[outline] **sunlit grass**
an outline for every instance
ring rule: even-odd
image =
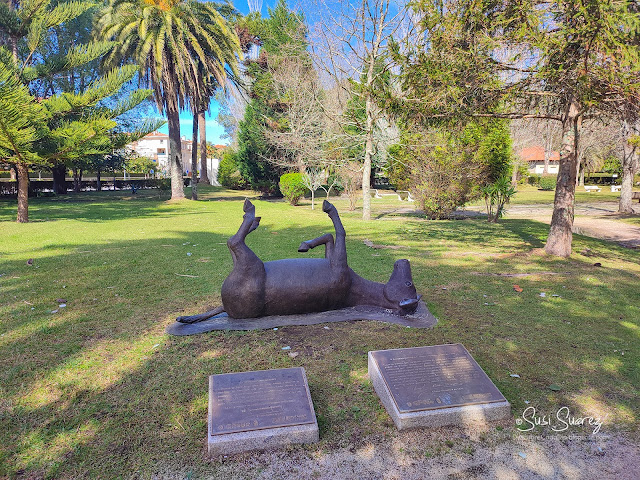
[[[397,257],[411,259],[415,284],[440,322],[434,329],[426,331],[370,322],[280,328],[276,331],[218,332],[192,337],[168,337],[163,330],[178,314],[198,312],[220,303],[219,289],[232,264],[225,242],[241,222],[243,193],[211,188],[199,190],[204,201],[168,204],[154,192],[85,194],[31,201],[31,224],[14,224],[15,202],[0,201],[0,476],[30,475],[69,478],[152,476],[160,464],[176,463],[206,477],[224,466],[204,460],[208,376],[217,373],[295,366],[305,367],[321,432],[321,444],[305,447],[311,453],[350,445],[355,437],[381,433],[392,438],[396,431],[367,379],[367,351],[457,342],[464,344],[512,404],[516,416],[529,404],[548,412],[564,404],[578,413],[600,412],[609,414],[605,428],[637,431],[640,414],[640,356],[639,253],[576,234],[572,259],[556,259],[540,254],[549,227],[532,221],[506,219],[494,225],[483,220],[431,221],[386,211],[413,207],[392,197],[373,200],[375,222],[361,222],[361,210],[347,212],[347,199],[334,199],[347,229],[350,266],[364,277],[385,282]],[[262,224],[247,241],[264,261],[296,255],[299,242],[333,230],[319,203],[313,212],[307,199],[299,206],[255,200]],[[371,248],[363,242],[370,239],[376,246],[393,248]],[[284,346],[300,354],[291,359]],[[549,390],[551,383],[561,386],[559,393]]]

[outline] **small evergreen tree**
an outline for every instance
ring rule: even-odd
[[[28,222],[28,170],[30,165],[49,165],[109,151],[116,145],[110,133],[116,126],[116,118],[146,100],[152,92],[145,90],[136,90],[112,107],[105,106],[103,101],[118,92],[136,73],[135,68],[125,67],[113,70],[80,89],[74,82],[69,85],[75,88],[70,91],[57,91],[45,98],[36,95],[43,80],[98,59],[113,46],[107,42],[94,42],[84,45],[73,46],[65,45],[62,51],[52,51],[45,49],[51,29],[75,18],[94,7],[93,2],[67,2],[55,3],[51,0],[38,3],[11,4],[0,3],[0,33],[9,39],[9,49],[0,46],[0,158],[3,162],[15,164],[18,172],[18,222]],[[157,121],[142,126],[138,133],[142,135],[160,125]],[[137,137],[133,134],[118,136],[125,143]]]

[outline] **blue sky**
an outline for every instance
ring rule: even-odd
[[[212,100],[210,111],[211,112],[205,115],[206,123],[207,142],[215,144],[221,144],[225,145],[229,143],[229,139],[225,139],[221,138],[224,133],[223,127],[215,120],[218,112],[218,103]],[[187,111],[183,111],[180,115],[180,129],[181,135],[190,140],[192,136],[193,120],[191,112]],[[157,131],[168,134],[168,125],[166,124]]]
[[[222,127],[216,120],[218,109],[218,103],[213,99],[210,109],[210,113],[206,115],[206,127],[207,141],[216,144],[228,144],[230,139],[223,139],[224,131]],[[191,140],[193,122],[192,115],[189,111],[181,112],[180,119],[180,127],[181,135]],[[247,0],[240,0],[232,3],[242,14],[248,14],[249,10]],[[263,0],[262,11],[263,16],[267,14],[268,8],[273,7],[277,2],[277,0]],[[168,127],[166,123],[159,131],[168,134]],[[293,0],[289,0],[289,5],[293,4]]]

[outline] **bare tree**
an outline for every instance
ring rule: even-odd
[[[583,187],[584,183],[585,172],[596,172],[601,170],[607,157],[614,155],[619,157],[620,151],[618,140],[618,132],[614,123],[606,120],[590,120],[583,123],[581,141],[577,152],[578,160],[577,184]]]
[[[279,58],[270,65],[271,85],[281,102],[280,107],[282,118],[280,122],[272,122],[264,132],[265,138],[269,144],[275,147],[275,154],[269,161],[281,167],[298,170],[303,174],[307,168],[324,168],[329,162],[324,153],[325,133],[326,127],[323,121],[323,94],[317,82],[317,76],[311,65],[299,56]]]
[[[360,196],[359,187],[362,176],[362,166],[359,162],[352,161],[346,162],[339,167],[339,174],[342,179],[344,188],[349,200],[349,210],[352,211],[356,210],[357,201]]]
[[[551,155],[560,145],[561,141],[561,123],[547,119],[535,119],[534,123],[537,138],[541,141],[544,152],[544,160],[543,175],[547,175],[549,172],[549,166]]]
[[[520,167],[528,162],[522,160],[519,153],[524,149],[536,143],[537,138],[536,129],[532,127],[532,122],[525,119],[512,119],[510,122],[510,134],[512,141],[512,148],[515,153],[512,174],[512,185],[516,185],[518,179],[518,172]]]
[[[319,0],[320,14],[316,26],[316,41],[314,47],[315,59],[320,68],[330,76],[339,88],[346,89],[342,98],[350,99],[355,97],[363,106],[363,117],[361,125],[356,125],[363,137],[362,195],[363,201],[363,219],[367,220],[371,218],[370,189],[372,160],[376,152],[376,127],[381,116],[380,110],[375,106],[374,97],[376,85],[384,80],[391,67],[386,54],[389,41],[405,27],[406,10],[391,0],[362,0],[358,3],[345,0]],[[342,109],[343,114],[348,110]]]
[[[315,191],[321,187],[326,181],[326,172],[323,170],[315,168],[309,168],[303,175],[303,182],[307,188],[311,191],[311,199],[312,201],[311,206],[312,210],[314,209],[315,197]]]

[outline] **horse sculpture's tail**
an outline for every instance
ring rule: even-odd
[[[219,306],[212,310],[204,313],[195,315],[187,316],[181,316],[175,319],[177,322],[190,324],[206,320],[225,311],[224,306]]]

